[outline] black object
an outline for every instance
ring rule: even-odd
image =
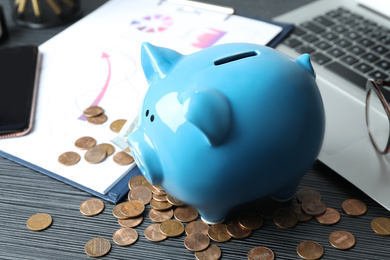
[[[7,37],[8,39],[8,32],[5,20],[5,18],[2,6],[0,6],[0,43],[6,39]]]

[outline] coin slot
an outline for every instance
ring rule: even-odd
[[[245,52],[236,54],[226,57],[219,59],[215,61],[214,60],[214,65],[217,66],[221,65],[235,61],[246,58],[256,56],[259,54],[255,51],[247,51],[249,52]]]

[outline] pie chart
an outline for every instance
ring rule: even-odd
[[[136,29],[143,32],[150,33],[160,32],[165,30],[169,28],[173,23],[173,19],[170,17],[165,15],[159,14],[154,14],[156,15],[152,15],[146,16],[139,20],[135,20],[131,22],[131,25],[136,27]]]

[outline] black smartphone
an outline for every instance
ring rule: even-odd
[[[37,94],[38,81],[39,77],[41,56],[37,46],[19,46],[19,47],[1,48],[0,51],[0,138],[5,138],[21,136],[30,132],[32,128]]]

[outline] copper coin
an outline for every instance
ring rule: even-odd
[[[227,226],[227,231],[231,237],[239,239],[245,238],[251,235],[252,231],[249,229],[245,229],[240,226],[237,220],[231,220],[226,224]]]
[[[266,247],[262,246],[258,247],[256,247],[251,249],[248,253],[248,260],[273,260],[274,258],[274,254],[272,250]]]
[[[74,165],[79,162],[80,158],[80,155],[78,153],[74,152],[64,152],[66,153],[61,154],[58,159],[58,162],[62,164],[62,165],[69,166]]]
[[[116,120],[110,124],[110,127],[111,131],[115,133],[119,133],[124,125],[127,121],[128,120],[122,119],[118,119],[120,120]]]
[[[175,237],[181,235],[184,231],[184,225],[179,221],[174,219],[170,219],[160,224],[160,231],[165,235],[169,237]]]
[[[88,108],[83,111],[84,116],[87,117],[94,117],[99,115],[103,113],[104,111],[104,109],[98,106],[92,106]]]
[[[346,214],[353,216],[359,216],[365,214],[367,210],[367,207],[365,203],[359,200],[355,199],[347,199],[349,200],[345,200],[342,204],[342,208]]]
[[[125,219],[129,218],[128,216],[124,215],[121,211],[121,207],[123,206],[124,202],[121,203],[116,205],[115,205],[112,212],[115,218],[116,217],[118,219]]]
[[[104,113],[102,114],[101,114],[97,116],[91,117],[87,117],[87,121],[92,124],[97,125],[103,124],[103,123],[107,121],[107,117]]]
[[[325,212],[327,207],[326,206],[321,200],[315,199],[307,199],[302,202],[302,208],[303,210],[306,214],[316,216],[314,215],[319,215]]]
[[[304,241],[300,243],[299,243],[296,250],[297,250],[297,253],[301,258],[311,260],[315,260],[321,258],[324,252],[322,247],[319,243],[312,241]]]
[[[173,216],[173,209],[163,210],[157,210],[152,208],[149,212],[149,218],[154,222],[155,222],[159,223],[164,222],[172,218]]]
[[[169,194],[167,194],[166,197],[167,201],[171,204],[175,206],[184,206],[187,205],[183,202],[175,198]]]
[[[199,221],[193,221],[187,224],[185,228],[185,231],[187,235],[189,235],[195,233],[202,233],[206,235],[208,235],[208,233],[209,225],[206,223],[202,221],[198,220]]]
[[[149,226],[145,229],[144,234],[147,239],[151,241],[156,242],[164,240],[168,237],[162,233],[160,229],[160,225],[161,224],[157,223]]]
[[[213,244],[209,244],[211,245],[205,250],[197,252],[195,252],[195,256],[197,260],[216,260],[220,259],[221,255],[221,251],[219,247]]]
[[[38,213],[33,215],[27,220],[27,224],[26,222],[28,229],[29,229],[33,231],[41,231],[49,227],[52,223],[52,218],[49,214],[45,213]]]
[[[152,194],[150,190],[147,187],[143,186],[140,186],[136,187],[131,190],[130,191],[128,197],[129,200],[137,200],[141,201],[144,205],[146,205],[150,202],[152,198]]]
[[[306,214],[302,209],[302,205],[300,204],[296,204],[293,206],[293,210],[297,217],[299,222],[304,222],[310,220],[313,216]]]
[[[352,248],[355,244],[355,238],[350,232],[344,231],[334,231],[334,232],[330,234],[329,239],[330,244],[335,248],[344,250]]]
[[[288,208],[281,208],[277,210],[276,210],[273,216],[273,221],[278,227],[288,229],[286,228],[290,228],[294,226],[298,223],[298,219],[295,213],[292,209]]]
[[[254,212],[248,212],[240,215],[238,219],[239,224],[244,228],[253,230],[261,228],[263,224],[263,220],[262,216],[258,213]]]
[[[84,158],[86,161],[90,163],[95,164],[102,162],[106,157],[106,152],[103,148],[99,147],[92,147],[85,153]]]
[[[266,219],[272,219],[275,211],[280,208],[280,204],[278,202],[274,201],[264,204],[260,204],[258,210],[262,217]]]
[[[210,238],[206,235],[202,233],[193,233],[195,234],[191,234],[185,237],[184,242],[185,247],[189,250],[195,252],[204,250],[209,246],[210,242]]]
[[[98,214],[102,212],[104,208],[104,204],[101,200],[97,199],[89,199],[85,201],[80,205],[80,211],[83,215],[88,216],[93,216]]]
[[[112,155],[115,151],[115,147],[112,145],[108,143],[104,143],[97,145],[97,147],[101,147],[101,148],[105,149],[106,153],[106,155],[107,157]]]
[[[330,208],[328,207],[324,213],[319,215],[315,216],[318,222],[325,225],[331,225],[337,223],[340,219],[340,215],[338,211],[332,208]]]
[[[304,200],[309,199],[316,199],[321,200],[321,195],[316,189],[312,188],[303,188],[299,190],[296,195],[299,202],[300,200],[301,204]]]
[[[87,136],[83,137],[82,137],[76,140],[75,145],[78,149],[83,150],[87,150],[95,146],[96,144],[96,140],[94,138]]]
[[[211,225],[208,230],[208,235],[213,241],[218,242],[225,242],[231,239],[231,235],[228,233],[226,224],[221,223],[219,224]]]
[[[100,257],[105,255],[109,252],[111,248],[111,244],[107,239],[103,238],[94,238],[87,242],[84,249],[86,254],[91,257]]]
[[[182,222],[190,222],[196,219],[199,215],[198,211],[194,208],[190,206],[185,206],[181,207],[177,207],[174,211],[174,217],[178,220]]]
[[[160,210],[166,210],[171,208],[172,206],[173,205],[167,202],[163,202],[157,201],[153,199],[150,202],[150,204],[153,209]]]
[[[129,180],[129,184],[128,185],[130,190],[137,186],[145,186],[151,190],[152,188],[152,186],[146,179],[143,175],[136,175]]]
[[[162,196],[162,195],[166,196],[168,194],[164,191],[166,190],[161,189],[161,187],[157,187],[152,185],[152,189],[151,190],[153,194]]]
[[[384,217],[378,217],[374,219],[373,219],[371,223],[371,227],[374,232],[380,235],[386,236],[390,235],[390,218]]]
[[[113,157],[114,162],[122,166],[132,164],[130,163],[134,162],[134,158],[130,155],[127,153],[123,151],[119,151],[121,152],[117,152]]]
[[[113,235],[113,241],[120,246],[127,246],[133,244],[138,238],[138,234],[136,230],[132,228],[123,227],[115,232]]]
[[[167,202],[167,196],[165,195],[160,195],[152,194],[153,199],[157,200],[155,201]]]
[[[122,219],[118,219],[118,223],[123,227],[130,227],[130,228],[138,226],[143,221],[143,217],[141,214],[140,216],[132,218]]]
[[[120,208],[121,213],[126,216],[129,217],[136,217],[140,215],[144,212],[145,207],[143,203],[141,201],[133,200],[132,201],[128,201],[123,203]]]

